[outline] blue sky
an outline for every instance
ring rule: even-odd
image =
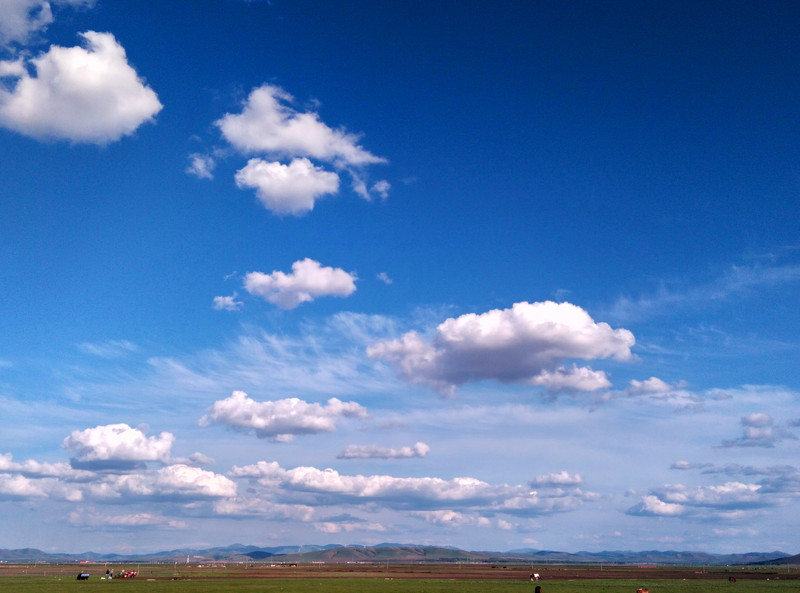
[[[797,550],[792,519],[800,506],[798,339],[800,142],[799,11],[788,3],[743,3],[379,2],[0,0],[0,485],[1,547],[142,552],[182,546],[407,542],[477,549],[675,549],[726,552]]]

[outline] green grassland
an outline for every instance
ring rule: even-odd
[[[0,593],[113,593],[159,593],[533,593],[538,585],[543,593],[637,593],[637,589],[649,589],[649,593],[800,593],[798,568],[785,568],[781,571],[721,567],[706,569],[691,567],[669,570],[670,578],[659,578],[659,571],[629,570],[627,578],[619,578],[626,570],[577,569],[546,567],[535,569],[556,576],[559,570],[576,578],[549,578],[536,582],[529,581],[530,566],[507,567],[503,566],[465,567],[420,565],[414,566],[375,566],[274,568],[264,567],[220,566],[200,568],[175,565],[115,565],[112,570],[140,570],[136,579],[104,579],[107,565],[80,566],[74,565],[54,565],[0,566]],[[92,575],[88,581],[76,581],[78,572],[87,572]],[[738,575],[734,583],[729,579],[734,574]]]

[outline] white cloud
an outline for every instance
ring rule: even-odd
[[[228,425],[235,428],[245,430],[253,430],[259,438],[269,438],[281,442],[290,441],[295,435],[321,433],[334,431],[338,420],[343,417],[366,418],[366,409],[355,402],[343,402],[335,398],[330,398],[325,406],[315,403],[309,403],[296,398],[260,402],[250,399],[243,391],[234,391],[229,398],[216,401],[207,414],[200,419],[200,426],[206,426],[214,422]]]
[[[640,515],[669,516],[676,516],[684,514],[686,510],[682,505],[674,503],[669,503],[661,501],[657,496],[651,495],[647,495],[642,497],[640,504],[629,510],[629,514]]]
[[[318,504],[362,504],[366,502],[380,502],[391,508],[410,510],[477,510],[516,514],[533,514],[561,512],[573,509],[594,497],[575,488],[569,491],[557,490],[551,494],[538,492],[526,486],[505,484],[493,485],[473,477],[457,477],[449,480],[435,477],[397,477],[386,475],[344,475],[331,468],[322,470],[312,467],[299,467],[284,470],[277,462],[262,462],[246,466],[234,466],[229,475],[234,478],[248,478],[266,488],[273,494],[280,492],[285,496],[301,493],[305,496],[313,496]]]
[[[660,379],[654,376],[644,381],[631,380],[628,392],[632,395],[667,393],[675,390],[683,386],[683,384],[676,386],[671,385]]]
[[[735,481],[717,485],[689,487],[681,484],[672,484],[653,489],[648,495],[643,496],[639,504],[628,510],[628,514],[637,515],[682,516],[690,516],[702,518],[732,518],[741,517],[744,511],[772,505],[779,501],[779,497],[769,497],[769,491],[765,492],[762,485]]]
[[[377,279],[387,285],[392,285],[393,281],[386,272],[381,272],[376,275]]]
[[[234,295],[228,296],[215,296],[213,299],[213,307],[215,310],[236,311],[240,310],[245,304],[241,301],[236,300],[237,295],[234,292]]]
[[[189,526],[183,521],[171,519],[162,515],[151,513],[134,513],[119,515],[108,515],[97,512],[91,509],[74,511],[69,514],[69,521],[71,525],[83,527],[101,528],[105,530],[122,530],[141,527],[157,527],[172,529],[185,529]]]
[[[632,358],[630,348],[636,343],[632,333],[624,328],[615,330],[605,323],[596,323],[583,309],[569,303],[547,302],[535,303],[520,302],[505,310],[493,310],[483,314],[469,314],[446,320],[437,327],[435,337],[427,342],[416,332],[407,332],[401,339],[378,342],[367,349],[369,358],[386,360],[394,365],[405,379],[417,383],[427,383],[443,395],[453,395],[457,387],[471,381],[493,379],[503,382],[518,382],[542,385],[553,391],[567,388],[592,390],[607,386],[606,374],[586,368],[560,366],[565,359],[585,359],[612,358],[625,361]]]
[[[226,140],[235,148],[244,153],[263,153],[279,158],[308,157],[342,166],[358,166],[385,162],[385,159],[373,155],[358,145],[358,136],[339,130],[332,129],[320,120],[318,114],[311,112],[297,112],[290,104],[294,98],[279,87],[266,84],[253,90],[244,103],[243,111],[238,114],[226,114],[216,122]]]
[[[541,385],[551,392],[572,391],[594,391],[612,386],[604,371],[596,371],[588,367],[578,367],[574,364],[568,367],[561,366],[552,371],[544,370],[528,381],[534,385]]]
[[[368,458],[391,459],[399,459],[420,457],[424,457],[430,452],[430,448],[426,443],[418,442],[411,446],[407,446],[396,448],[387,448],[374,445],[348,445],[342,453],[336,456],[341,459],[364,459]]]
[[[251,272],[245,275],[244,287],[251,294],[261,297],[283,309],[292,309],[304,302],[309,302],[321,296],[347,297],[356,290],[355,284],[356,276],[339,268],[323,267],[315,260],[306,258],[293,263],[290,275],[280,271],[273,271],[270,275],[259,272]]]
[[[6,44],[10,42],[25,42],[32,32],[41,30],[53,21],[52,11],[49,3],[41,0],[5,0],[0,11],[0,44]]]
[[[537,476],[532,483],[537,486],[563,486],[567,485],[574,486],[581,484],[583,480],[579,474],[570,474],[569,472],[562,470],[561,472],[544,474]]]
[[[216,162],[213,156],[198,153],[194,153],[189,156],[190,163],[185,170],[185,172],[201,179],[213,179],[213,171],[216,166]]]
[[[773,447],[785,437],[789,435],[784,431],[777,429],[773,419],[770,415],[763,413],[752,413],[741,418],[741,424],[743,428],[742,434],[738,439],[722,441],[723,446],[728,447]]]
[[[389,182],[385,180],[380,180],[372,186],[370,191],[379,195],[382,199],[386,199],[391,186]]]
[[[83,479],[89,477],[91,473],[73,469],[69,463],[63,462],[54,463],[40,462],[33,460],[27,460],[23,462],[14,462],[11,454],[0,454],[0,472],[18,473],[30,477],[58,477],[78,479]]]
[[[705,284],[694,286],[682,286],[678,283],[664,283],[654,293],[636,298],[628,296],[621,296],[607,314],[613,319],[624,321],[638,320],[660,315],[670,315],[689,308],[707,307],[712,304],[725,302],[733,298],[744,298],[763,288],[771,288],[797,282],[800,278],[800,265],[792,264],[784,264],[767,266],[758,264],[750,265],[733,265],[721,275]]]
[[[95,0],[54,0],[50,2],[43,0],[3,0],[0,12],[0,45],[6,45],[12,42],[23,43],[27,42],[32,33],[44,30],[54,19],[52,7],[60,5],[84,6],[92,6]]]
[[[73,431],[63,442],[63,447],[68,450],[75,451],[79,462],[109,461],[131,461],[135,462],[152,461],[168,462],[170,455],[170,451],[175,438],[171,433],[163,432],[158,436],[147,437],[141,430],[132,428],[128,425],[120,423],[89,428],[82,431]]]
[[[175,464],[160,469],[156,471],[110,476],[106,480],[103,489],[97,491],[112,496],[155,497],[186,497],[190,498],[221,497],[231,497],[236,495],[237,489],[236,484],[226,477],[206,470],[181,464]]]
[[[30,76],[26,70],[5,62],[5,74],[15,73],[16,83],[11,89],[0,85],[0,125],[25,135],[40,139],[62,139],[103,145],[131,134],[142,124],[152,120],[162,107],[155,92],[144,84],[127,61],[125,51],[112,34],[89,31],[82,34],[87,47],[65,47],[52,46],[49,51],[30,61],[36,70],[36,77]]]
[[[57,478],[31,478],[16,474],[0,474],[0,498],[39,498],[43,499],[48,498],[64,500],[75,502],[82,500],[83,494],[80,486],[63,482]]]
[[[314,523],[314,528],[318,531],[328,534],[344,533],[361,530],[380,532],[386,531],[385,527],[379,523],[368,523],[360,521],[354,522],[337,522],[330,521],[326,522],[320,522]]]
[[[83,342],[77,346],[84,352],[102,358],[111,359],[124,357],[131,353],[139,349],[135,344],[127,340],[108,340],[108,341],[97,343],[93,343]]]
[[[251,158],[246,166],[238,171],[235,176],[236,183],[239,188],[252,188],[256,190],[256,194],[264,207],[275,214],[300,216],[312,210],[317,199],[327,194],[335,194],[339,188],[339,176],[335,173],[324,170],[314,165],[306,158],[294,158],[288,166],[278,162],[268,162],[258,158]]]

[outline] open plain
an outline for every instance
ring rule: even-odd
[[[291,564],[269,563],[158,564],[112,563],[84,564],[0,564],[0,591],[13,593],[95,591],[99,588],[121,587],[128,593],[148,592],[197,593],[215,592],[248,593],[499,593],[534,592],[539,587],[538,593],[637,593],[640,589],[655,593],[796,593],[800,590],[800,567],[750,566],[699,567],[600,565],[472,564]],[[115,575],[125,571],[137,571],[136,579],[106,578],[107,570]],[[85,581],[75,580],[78,573],[87,573],[91,576]],[[538,581],[530,580],[533,573],[540,575]]]

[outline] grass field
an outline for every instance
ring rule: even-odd
[[[638,589],[649,589],[649,593],[800,593],[800,568],[796,567],[669,567],[517,565],[429,565],[325,565],[271,566],[267,564],[196,566],[157,564],[102,564],[90,565],[0,564],[0,593],[97,593],[112,588],[118,593],[365,593],[534,593],[536,585],[541,588],[541,593],[636,593]],[[107,571],[138,570],[136,579],[103,579]],[[88,572],[91,576],[87,581],[76,581],[78,572]],[[543,580],[530,582],[531,571],[539,573]]]

